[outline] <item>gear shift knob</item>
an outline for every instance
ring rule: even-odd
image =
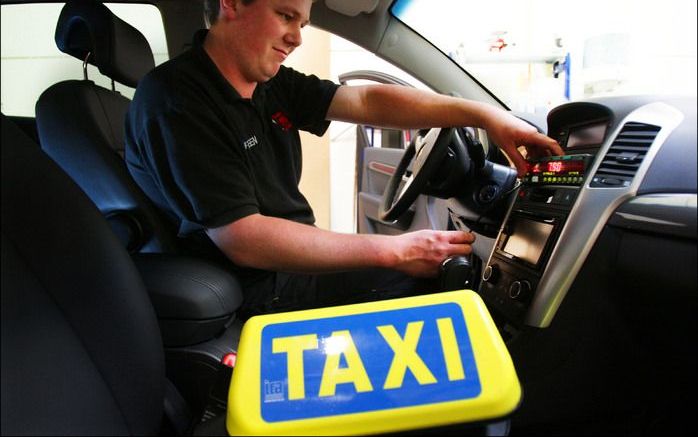
[[[472,286],[472,268],[471,263],[467,257],[463,256],[454,256],[446,258],[441,264],[440,273],[440,283],[442,291],[446,291],[468,289]]]

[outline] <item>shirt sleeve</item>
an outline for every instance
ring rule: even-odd
[[[277,97],[284,105],[288,109],[291,120],[297,128],[320,136],[326,131],[330,123],[326,118],[329,107],[339,85],[331,81],[321,79],[314,75],[306,75],[288,67],[283,66],[272,80],[271,86],[272,92],[276,93]]]

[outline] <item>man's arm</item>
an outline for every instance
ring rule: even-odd
[[[424,230],[395,236],[346,234],[336,233],[278,218],[254,214],[221,227],[207,230],[209,237],[232,261],[241,266],[293,272],[320,272],[379,267],[397,269],[410,275],[424,277],[437,276],[441,261],[450,256],[470,254],[474,235],[458,231],[440,231]],[[521,173],[526,169],[525,161],[515,148],[519,146],[530,146],[540,154],[561,154],[562,151],[555,141],[537,132],[535,128],[504,111],[489,105],[399,86],[378,85],[354,87],[342,86],[337,91],[328,110],[326,118],[385,127],[406,128],[469,126],[485,128],[496,143],[506,151]]]
[[[270,270],[313,273],[379,267],[396,269],[413,276],[426,277],[436,276],[441,262],[450,255],[468,255],[475,235],[459,231],[437,231],[425,230],[394,236],[337,233],[283,219],[254,214],[221,227],[207,230],[207,234],[222,251],[237,265]]]
[[[338,89],[328,109],[327,119],[385,127],[404,129],[468,126],[484,128],[495,142],[514,163],[520,175],[526,172],[526,161],[516,148],[524,145],[533,156],[560,155],[564,153],[556,141],[538,132],[534,127],[505,111],[488,104],[468,100],[397,85],[367,85],[365,86],[343,86]]]

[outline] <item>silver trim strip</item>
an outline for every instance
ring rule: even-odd
[[[629,122],[645,123],[660,126],[661,129],[647,153],[630,187],[610,188],[593,188],[589,186],[590,176],[581,189],[559,238],[551,254],[549,263],[543,273],[525,320],[526,325],[543,328],[549,326],[588,255],[605,225],[618,206],[635,196],[639,187],[659,149],[674,129],[680,124],[684,117],[680,111],[662,102],[657,102],[642,106],[632,112],[620,123],[601,148],[588,174],[594,175],[611,145],[624,125]]]
[[[339,75],[338,79],[341,84],[345,84],[351,80],[369,80],[384,84],[396,84],[413,88],[413,85],[399,78],[383,72],[370,70],[357,70],[348,72]]]
[[[673,226],[686,226],[681,223],[652,218],[634,214],[620,212],[616,212],[615,215],[620,216],[626,220],[632,222],[632,221],[645,223],[646,224],[664,225]]]
[[[675,194],[657,194],[645,195],[634,198],[624,204],[616,210],[611,219],[609,224],[623,228],[670,235],[682,238],[698,239],[698,196],[694,193],[680,193]]]

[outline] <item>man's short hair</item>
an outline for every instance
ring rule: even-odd
[[[207,27],[209,27],[217,21],[219,13],[220,7],[220,0],[204,0],[203,4],[204,8],[204,17]],[[241,0],[244,5],[249,5],[256,0]],[[314,2],[317,0],[313,0],[313,4]]]
[[[207,27],[209,27],[217,21],[220,9],[220,0],[204,0],[203,7],[204,5],[204,18],[206,22]],[[256,0],[241,0],[243,4],[247,5],[251,3]]]

